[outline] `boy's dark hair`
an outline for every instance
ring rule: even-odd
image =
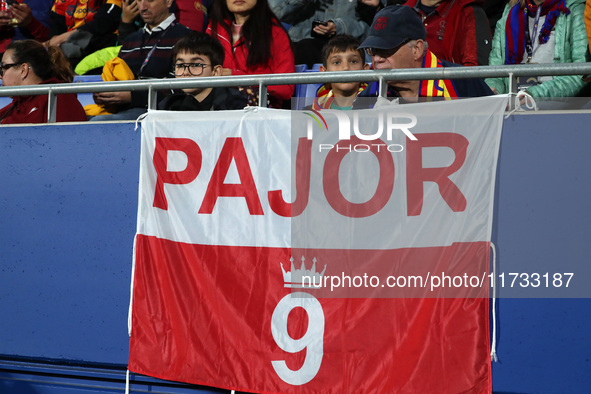
[[[363,62],[365,63],[365,53],[363,49],[357,49],[360,45],[360,41],[354,37],[350,35],[344,34],[339,34],[330,39],[324,46],[322,50],[322,62],[325,68],[327,65],[328,59],[331,54],[338,52],[345,52],[349,50],[356,51],[358,52]]]
[[[223,65],[224,57],[224,48],[218,40],[207,34],[200,32],[191,32],[178,41],[173,48],[173,59],[176,59],[178,53],[183,52],[207,56],[211,60],[212,67],[219,65]]]

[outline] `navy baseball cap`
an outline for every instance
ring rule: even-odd
[[[393,5],[380,10],[375,16],[367,36],[359,47],[360,48],[393,49],[408,41],[419,39],[426,40],[426,30],[420,18],[414,10],[410,6]]]

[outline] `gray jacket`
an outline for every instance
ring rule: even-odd
[[[325,21],[333,21],[337,29],[337,34],[349,34],[361,40],[364,38],[369,28],[368,24],[364,22],[360,19],[356,9],[358,1],[356,0],[268,0],[271,9],[281,22],[287,23],[292,25],[288,32],[292,41],[299,41],[306,38],[311,38],[312,23],[314,20]]]

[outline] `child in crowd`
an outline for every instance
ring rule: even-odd
[[[204,33],[198,32],[192,32],[177,42],[173,50],[175,78],[194,77],[221,76],[224,58],[224,49],[218,40]],[[234,88],[222,87],[214,88],[188,88],[182,89],[184,93],[174,94],[163,99],[157,108],[166,110],[189,111],[220,110],[241,109],[247,106],[247,97]]]
[[[365,52],[361,49],[357,49],[361,43],[354,37],[350,35],[336,35],[323,47],[322,54],[322,64],[319,69],[321,72],[330,71],[366,70],[370,67],[365,61]],[[367,84],[359,82],[343,82],[339,83],[324,84],[318,89],[316,97],[312,106],[313,109],[333,109],[350,110],[358,94],[366,88]]]

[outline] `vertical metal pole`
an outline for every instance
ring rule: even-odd
[[[510,72],[509,75],[509,91],[510,93],[514,93],[516,94],[518,90],[517,85],[517,78],[514,74]]]
[[[48,94],[48,103],[47,122],[50,123],[55,123],[56,121],[56,105],[57,107],[56,101],[57,97],[56,96],[53,92],[51,88],[50,87]]]
[[[259,107],[267,107],[267,85],[262,81],[260,82],[259,83]]]
[[[380,76],[379,79],[379,95],[380,97],[387,98],[387,81],[385,81],[383,77]]]
[[[517,93],[517,79],[514,74],[510,72],[508,77],[509,81],[509,98],[510,96],[509,105],[509,110],[511,111],[515,109],[517,107],[515,98]]]
[[[152,85],[150,85],[148,91],[148,109],[152,110],[157,109],[157,91],[153,89]]]

